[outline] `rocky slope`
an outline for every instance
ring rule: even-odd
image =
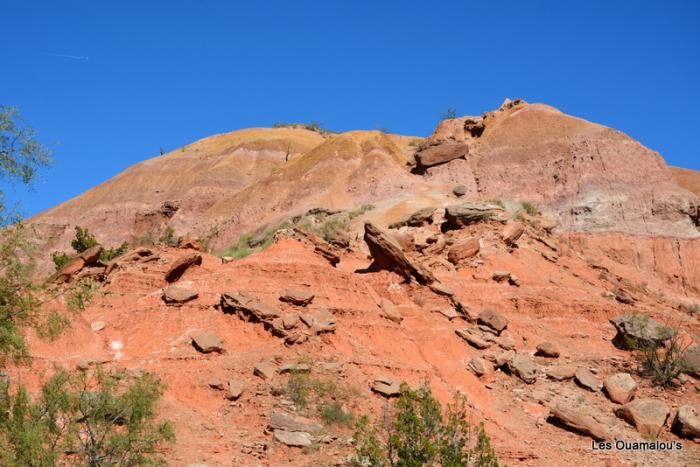
[[[81,279],[93,281],[98,293],[59,341],[49,343],[30,335],[33,365],[11,369],[12,379],[34,386],[56,366],[83,367],[100,362],[112,370],[153,370],[167,383],[161,415],[174,421],[178,442],[167,454],[173,465],[341,465],[352,452],[350,427],[323,416],[321,399],[301,404],[289,388],[290,370],[334,389],[331,398],[356,415],[380,413],[400,381],[415,385],[427,380],[440,400],[448,403],[457,391],[467,396],[474,420],[484,420],[500,458],[506,465],[694,465],[700,454],[692,415],[700,403],[699,367],[686,373],[662,391],[638,374],[634,353],[615,344],[617,318],[641,313],[660,323],[679,327],[684,345],[700,343],[700,239],[696,172],[669,169],[659,155],[614,130],[571,117],[542,104],[507,101],[498,110],[480,116],[445,120],[426,140],[366,131],[332,134],[297,128],[251,129],[213,137],[132,167],[113,179],[33,219],[45,233],[45,250],[66,249],[75,224],[90,228],[104,245],[158,239],[169,225],[179,234],[192,233],[219,249],[233,243],[240,236],[286,222],[267,248],[239,260],[206,254],[197,240],[182,241],[180,248],[159,244],[135,249],[105,265],[91,253],[51,280],[57,293],[42,309],[64,312]],[[671,451],[592,451],[592,440],[638,440],[646,436],[683,445]],[[307,231],[327,234],[329,243]]]

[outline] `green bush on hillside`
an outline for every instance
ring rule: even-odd
[[[358,422],[354,438],[356,454],[352,462],[356,466],[398,466],[415,467],[441,465],[439,466],[498,467],[498,460],[482,423],[474,428],[466,420],[468,415],[464,398],[458,398],[456,404],[448,407],[447,413],[443,415],[441,404],[432,394],[426,383],[414,391],[404,384],[399,398],[385,414],[372,425],[366,416]]]

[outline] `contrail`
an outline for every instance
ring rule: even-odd
[[[61,58],[65,58],[77,60],[89,60],[89,57],[85,56],[68,55],[64,54],[48,53],[42,53],[45,55],[57,57]]]

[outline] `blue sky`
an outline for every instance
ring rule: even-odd
[[[121,1],[117,2],[4,0],[2,6],[4,45],[0,49],[0,103],[19,107],[30,124],[39,130],[41,139],[54,148],[55,164],[43,172],[32,191],[4,186],[10,201],[20,202],[23,214],[31,215],[74,196],[139,161],[215,133],[291,121],[317,121],[332,130],[384,128],[402,134],[429,135],[445,108],[455,106],[460,115],[476,115],[497,107],[506,96],[551,104],[570,114],[618,128],[662,154],[673,165],[700,169],[697,134],[700,123],[700,1],[438,1],[291,1],[241,2],[219,1]]]

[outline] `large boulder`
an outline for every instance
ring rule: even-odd
[[[679,408],[673,424],[673,431],[681,436],[692,439],[700,438],[700,404],[696,404],[694,405],[684,405]]]
[[[269,426],[275,430],[283,430],[295,432],[310,432],[312,433],[321,431],[323,426],[305,417],[291,415],[284,412],[273,412],[270,417]]]
[[[607,429],[590,415],[586,413],[580,408],[571,406],[563,402],[555,402],[550,407],[550,419],[558,424],[564,425],[566,428],[590,437],[598,441],[611,439],[611,436]]]
[[[220,306],[225,313],[235,313],[243,319],[255,322],[269,322],[281,316],[281,311],[277,308],[259,301],[254,295],[243,292],[236,293],[224,293],[221,295]]]
[[[644,315],[626,315],[609,320],[617,330],[617,334],[612,341],[618,347],[624,349],[629,349],[641,346],[646,346],[650,345],[657,346],[661,345],[674,335],[674,331],[649,317]]]
[[[274,431],[274,440],[291,447],[307,447],[312,445],[312,436],[308,432],[298,431],[290,431],[278,429]]]
[[[458,229],[473,224],[490,220],[494,217],[496,213],[503,210],[498,206],[489,204],[463,203],[463,204],[448,206],[445,209],[445,221],[442,227],[444,231]]]
[[[371,390],[385,397],[398,397],[401,393],[401,386],[402,382],[394,378],[388,377],[381,377],[375,380],[374,380],[371,386]]]
[[[670,413],[669,407],[663,402],[658,400],[645,398],[647,399],[637,399],[622,406],[615,408],[616,415],[634,425],[638,431],[643,437],[652,438],[657,438],[661,431]]]
[[[172,264],[165,275],[165,280],[168,282],[173,282],[178,280],[183,275],[186,270],[195,265],[202,265],[202,255],[196,252],[191,252],[179,258],[174,262]]]
[[[100,258],[100,256],[103,250],[102,246],[96,244],[96,246],[89,248],[78,255],[85,263],[85,265],[90,266],[97,264]]]
[[[477,238],[471,238],[454,244],[448,251],[448,260],[455,265],[458,264],[466,259],[474,257],[480,250],[480,240]]]
[[[632,400],[633,397],[637,388],[637,384],[629,373],[617,373],[608,377],[604,380],[603,385],[605,392],[612,401],[621,404],[625,404]]]
[[[364,239],[368,246],[373,260],[373,264],[370,268],[389,270],[395,272],[408,280],[415,278],[420,284],[427,285],[431,283],[435,280],[431,272],[424,269],[418,265],[414,265],[406,256],[399,245],[384,231],[370,222],[366,222],[364,226],[365,231],[364,235]]]
[[[523,234],[525,230],[524,224],[520,222],[510,222],[504,229],[502,233],[502,238],[505,243],[509,246],[515,246],[520,238]]]
[[[470,148],[463,142],[449,141],[445,141],[433,144],[419,150],[415,156],[416,162],[419,169],[424,169],[436,165],[448,162],[455,159],[467,157]]]

